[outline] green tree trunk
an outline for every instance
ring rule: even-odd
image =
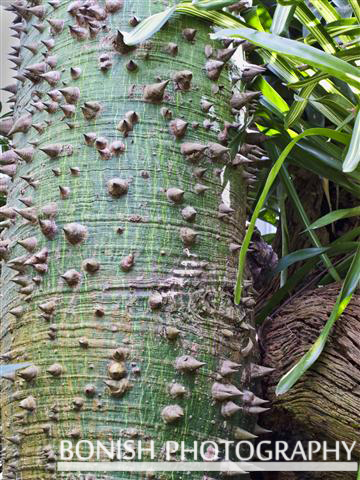
[[[69,2],[47,2],[27,11],[17,5],[17,11],[25,16],[27,33],[21,35],[19,79],[14,118],[21,119],[10,133],[19,159],[10,168],[16,167],[6,206],[1,211],[8,227],[2,237],[2,250],[8,250],[2,270],[1,325],[1,358],[12,363],[30,361],[35,366],[19,373],[13,382],[3,381],[1,396],[3,436],[5,440],[4,478],[36,479],[61,478],[54,470],[60,439],[93,440],[127,439],[156,440],[158,461],[162,459],[160,449],[166,440],[185,441],[240,438],[236,426],[251,431],[255,421],[252,404],[243,402],[236,389],[251,388],[254,371],[250,367],[256,348],[248,355],[250,342],[256,343],[251,314],[244,304],[239,308],[232,303],[237,260],[234,244],[241,243],[245,226],[246,190],[239,168],[231,166],[228,151],[219,144],[218,136],[224,131],[224,122],[234,122],[229,105],[231,90],[229,66],[224,67],[217,82],[210,79],[205,69],[209,25],[197,19],[177,16],[151,40],[135,49],[125,49],[116,30],[129,30],[137,21],[162,10],[167,1],[127,0],[116,13],[106,13],[99,5],[76,1],[68,14]],[[243,406],[229,419],[220,414],[226,398]],[[142,478],[140,474],[117,473],[106,478]],[[203,478],[203,474],[192,473],[191,478]],[[107,1],[108,10],[118,3]],[[181,478],[179,474],[160,478]],[[227,362],[242,363],[240,368]]]

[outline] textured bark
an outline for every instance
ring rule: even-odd
[[[217,142],[225,121],[233,122],[228,104],[231,93],[228,65],[223,69],[217,83],[209,79],[204,69],[209,26],[193,18],[176,17],[149,42],[124,54],[114,50],[113,42],[117,29],[129,30],[130,17],[143,18],[164,9],[164,2],[141,0],[125,1],[122,9],[99,22],[99,33],[94,19],[93,39],[80,39],[89,35],[88,25],[68,31],[77,21],[66,12],[69,2],[62,2],[55,10],[45,2],[46,20],[66,20],[62,32],[52,36],[47,22],[41,34],[32,26],[40,20],[32,15],[27,24],[29,33],[21,36],[22,45],[31,45],[33,52],[21,47],[21,73],[30,65],[41,62],[52,38],[55,46],[45,56],[50,65],[44,82],[35,74],[35,84],[26,79],[18,88],[15,107],[16,120],[31,109],[34,128],[13,135],[13,145],[17,150],[34,146],[33,162],[19,161],[7,200],[13,217],[2,239],[10,241],[10,252],[2,269],[1,324],[1,358],[13,362],[31,361],[38,370],[32,380],[16,376],[15,383],[3,381],[1,396],[3,434],[5,439],[4,478],[39,479],[57,478],[51,452],[57,452],[60,439],[106,440],[132,438],[155,441],[159,449],[168,440],[233,439],[233,425],[252,430],[254,417],[241,411],[225,422],[220,413],[221,403],[212,401],[211,387],[215,380],[251,389],[250,363],[257,348],[244,359],[240,351],[254,338],[251,315],[245,306],[234,307],[232,294],[238,256],[229,250],[229,243],[239,243],[243,237],[247,191],[241,177],[241,169],[226,165],[227,153],[219,155],[210,142]],[[194,373],[183,373],[175,368],[176,359],[188,354],[205,365]],[[173,118],[189,122],[183,139],[169,132],[169,108]],[[186,142],[201,142],[207,149],[195,158],[180,153]],[[242,370],[230,376],[220,375],[219,369],[224,359],[242,363]],[[163,409],[176,403],[185,413],[176,423],[166,424],[173,413]],[[185,386],[187,394],[174,398],[168,392],[174,381]],[[52,91],[52,103],[43,108],[50,91],[65,87],[76,87],[81,92],[65,90],[60,98]],[[18,242],[35,236],[37,244],[30,253]],[[163,98],[160,90],[144,86],[168,80]],[[195,40],[188,42],[183,28],[197,29]],[[191,70],[191,86],[187,92],[184,75],[176,72]],[[110,478],[141,478],[135,474],[118,473]],[[209,112],[199,106],[206,99],[215,105]],[[196,209],[196,219],[190,222],[195,212],[180,213],[187,205]],[[221,212],[220,203],[227,202],[235,211]],[[170,42],[178,43],[178,55],[169,47]],[[26,198],[30,208],[26,211],[19,198]],[[61,21],[51,28],[61,30]]]
[[[261,340],[264,350],[264,364],[276,368],[273,374],[264,382],[267,397],[272,401],[273,415],[266,422],[283,435],[286,431],[290,437],[296,432],[303,430],[305,439],[326,440],[330,442],[345,441],[349,444],[358,440],[360,428],[359,421],[360,395],[359,391],[360,379],[359,361],[360,357],[360,320],[359,316],[360,306],[360,296],[355,295],[341,318],[337,322],[324,351],[319,360],[287,394],[276,398],[274,394],[275,387],[281,376],[290,369],[299,358],[304,354],[317,338],[328,317],[335,302],[340,287],[332,286],[310,291],[284,306],[273,319],[266,322],[262,331]],[[356,474],[339,473],[313,474],[313,478],[336,478],[356,479]],[[360,449],[358,443],[354,450],[354,458],[360,458]]]

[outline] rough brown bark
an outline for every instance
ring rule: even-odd
[[[359,414],[360,402],[360,295],[354,296],[347,309],[335,326],[325,349],[319,360],[287,394],[276,398],[274,393],[275,387],[282,375],[288,371],[316,340],[330,313],[339,291],[339,286],[333,285],[323,288],[312,290],[290,302],[278,311],[276,315],[264,324],[261,334],[261,343],[264,349],[263,363],[267,366],[274,367],[276,371],[264,382],[265,396],[272,400],[273,414],[266,417],[266,424],[276,431],[291,437],[298,428],[303,430],[304,434],[302,438],[349,442],[358,441],[360,430]],[[330,474],[314,475],[313,478],[352,479],[356,478],[355,474]],[[360,457],[360,446],[358,443],[353,453],[356,459]]]

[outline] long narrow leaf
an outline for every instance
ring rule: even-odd
[[[176,6],[169,8],[164,11],[146,18],[142,21],[130,32],[121,32],[123,35],[125,44],[132,46],[136,45],[145,41],[151,37],[162,28],[162,27],[170,18],[176,10]]]
[[[296,82],[300,80],[299,74],[294,67],[291,66],[289,61],[285,58],[261,48],[257,51],[265,63],[267,63],[268,68],[284,82],[288,83],[288,87]],[[325,105],[319,104],[313,105],[316,109],[336,126],[342,125],[345,117],[340,115],[331,108]],[[323,97],[323,90],[316,88],[313,93],[311,103],[318,98]],[[328,80],[326,80],[329,85],[332,85],[332,93],[340,93],[339,91],[333,88],[334,84]],[[352,131],[349,125],[345,125],[344,130],[349,133]],[[324,78],[328,78],[328,74],[324,74]],[[342,58],[341,54],[339,53],[339,58]]]
[[[320,218],[311,224],[308,228],[311,229],[316,229],[330,224],[344,218],[348,218],[356,216],[360,216],[360,207],[355,207],[353,208],[336,210],[331,212]]]
[[[301,262],[320,255],[326,252],[329,255],[337,255],[343,253],[354,252],[357,248],[359,244],[358,242],[344,242],[335,245],[334,243],[325,247],[319,248],[309,248],[298,250],[287,255],[281,258],[276,267],[271,273],[272,277],[273,276],[283,271],[292,265],[298,262]]]
[[[355,254],[347,256],[339,262],[337,263],[336,267],[338,272],[342,279],[344,279],[346,275],[353,260]],[[333,283],[333,278],[327,273],[320,278],[318,282],[319,287],[320,286],[324,286]]]
[[[297,5],[284,6],[278,3],[273,16],[273,19],[271,27],[270,32],[277,35],[281,35],[287,32],[290,23],[294,15],[295,10]]]
[[[331,3],[327,0],[310,0],[313,5],[318,11],[322,16],[326,22],[330,22],[333,21],[338,20],[342,17],[340,15]]]
[[[281,252],[282,258],[279,263],[288,255],[289,249],[289,236],[286,207],[285,205],[286,199],[286,193],[283,184],[279,183],[277,190],[278,194],[278,200],[280,212],[281,239]],[[286,283],[288,277],[287,266],[286,266],[279,271],[281,272],[280,279],[280,288]]]
[[[280,171],[280,177],[290,197],[297,212],[305,227],[308,228],[310,224],[309,219],[292,182],[290,181],[290,177],[284,165]],[[333,266],[330,260],[326,254],[321,254],[322,261],[329,271],[335,281],[339,281],[340,278]],[[310,239],[314,246],[318,248],[322,248],[321,242],[318,237],[311,229],[308,233]]]
[[[287,87],[294,89],[306,86],[309,83],[314,82],[318,83],[322,80],[328,78],[328,75],[320,72],[312,76],[307,77],[296,82],[288,82]],[[340,51],[336,53],[336,57],[349,62],[354,61],[360,59],[360,47],[355,47],[350,49]]]
[[[302,0],[278,0],[278,2],[280,5],[287,6],[296,5],[300,1]]]
[[[318,49],[294,40],[287,39],[270,33],[260,32],[247,28],[240,28],[238,29],[225,29],[210,35],[214,39],[219,39],[228,37],[233,38],[242,38],[247,40],[256,45],[299,61],[308,64],[340,79],[360,89],[360,70],[345,61]]]
[[[225,3],[229,4],[229,0],[228,2],[218,0],[206,1],[203,0],[201,3],[200,0],[196,6],[188,2],[182,2],[157,14],[151,16],[145,19],[136,26],[132,31],[128,32],[122,31],[124,37],[124,41],[128,46],[133,46],[143,42],[150,38],[161,29],[164,24],[168,21],[175,12],[182,13],[200,18],[213,24],[223,28],[236,28],[240,26],[245,26],[246,24],[234,16],[226,12],[214,11],[214,8],[205,8],[205,2],[208,6],[210,3],[219,5]]]
[[[328,33],[325,28],[304,2],[302,2],[297,5],[295,15],[300,21],[311,33],[316,39],[323,48],[325,52],[332,54],[336,52],[335,42]],[[305,37],[305,43],[307,43],[307,39]]]
[[[259,1],[258,4],[259,5],[248,8],[242,13],[243,17],[246,22],[247,26],[259,31],[269,31],[272,23],[272,19],[267,9]]]
[[[347,116],[348,116],[348,112],[352,110],[354,107],[353,103],[348,99],[345,97],[341,95],[333,94],[327,94],[322,97],[316,99],[316,102],[319,102],[330,107],[334,109],[336,109],[343,114]]]
[[[288,162],[311,172],[320,177],[326,178],[345,189],[357,198],[360,198],[360,172],[355,171],[347,174],[342,172],[341,152],[341,148],[331,142],[326,141],[323,137],[312,136],[301,140],[294,148],[288,158]],[[288,143],[289,139],[287,135],[279,135],[272,140],[281,150],[285,148]],[[350,141],[350,136],[348,136],[348,144]],[[271,145],[268,141],[268,147]]]
[[[198,8],[206,10],[219,10],[230,5],[234,4],[234,0],[193,0],[192,3],[194,5]]]
[[[294,83],[300,80],[299,72],[291,65],[287,59],[269,51],[265,49],[259,49],[258,51],[264,63],[266,63],[269,70],[271,71],[285,82],[288,83]]]
[[[257,90],[261,91],[263,96],[278,110],[283,113],[288,112],[289,108],[286,102],[274,88],[267,81],[263,76],[259,76],[255,79],[254,86]]]
[[[188,15],[196,17],[209,22],[217,26],[224,28],[236,28],[240,26],[246,26],[246,23],[245,23],[236,17],[226,12],[220,11],[215,11],[200,9],[190,3],[186,2],[183,2],[176,5],[176,12],[182,13]]]
[[[348,305],[357,286],[360,280],[360,244],[346,277],[339,295],[328,320],[319,337],[310,349],[296,364],[289,372],[282,377],[277,386],[275,394],[280,395],[288,392],[310,367],[314,364],[321,354],[325,346],[328,337],[334,324],[342,314]]]
[[[353,294],[358,285],[360,281],[360,243],[348,273],[346,277],[342,288],[341,297],[341,303],[346,298]]]
[[[357,115],[354,127],[350,144],[346,157],[343,164],[343,172],[351,172],[355,170],[358,165],[360,161],[360,110]]]
[[[295,123],[301,116],[306,107],[309,98],[311,94],[316,86],[316,83],[303,87],[297,96],[299,99],[294,101],[286,115],[284,123],[284,128],[287,129]]]
[[[270,171],[264,187],[262,191],[259,199],[255,208],[249,225],[240,250],[239,259],[237,278],[235,289],[235,303],[239,304],[241,299],[242,289],[242,282],[247,252],[255,226],[258,217],[270,190],[280,170],[283,163],[298,141],[308,136],[315,135],[324,135],[342,142],[347,136],[334,131],[326,128],[313,128],[315,129],[310,129],[296,136],[286,147]]]
[[[303,162],[303,166],[306,168],[313,166],[315,168],[321,165],[325,167],[330,167],[329,171],[315,172],[319,174],[319,176],[324,176],[330,179],[331,171],[333,169],[337,170],[341,176],[334,178],[334,183],[338,183],[342,177],[344,182],[348,178],[360,181],[360,174],[357,172],[352,172],[347,175],[342,173],[341,150],[338,146],[323,139],[318,137],[313,137],[311,138],[302,140],[295,149],[299,152],[299,156]],[[357,185],[353,182],[347,182],[348,184],[346,188]],[[351,138],[348,134],[348,139],[347,144],[349,144]],[[304,156],[303,152],[305,152],[309,157]],[[355,189],[351,191],[356,191],[356,187]],[[360,191],[358,187],[358,194]]]
[[[330,248],[326,247],[318,248],[309,248],[298,250],[287,255],[281,258],[276,267],[271,273],[274,275],[281,272],[285,269],[297,262],[304,261],[310,258],[316,257],[325,252]]]
[[[358,1],[359,0],[348,0],[352,7],[354,11],[356,17],[359,22],[360,22],[360,5]]]

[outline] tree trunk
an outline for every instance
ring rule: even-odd
[[[3,382],[1,393],[3,435],[5,439],[4,479],[19,478],[23,480],[56,478],[55,457],[61,439],[86,440],[134,439],[156,441],[156,460],[161,460],[161,448],[166,440],[191,442],[217,438],[234,439],[234,425],[251,430],[255,416],[240,410],[228,420],[220,414],[225,389],[234,401],[240,397],[232,384],[241,389],[252,387],[250,362],[256,354],[256,348],[244,359],[250,339],[256,345],[249,309],[232,304],[237,258],[228,246],[241,241],[244,232],[246,193],[240,170],[230,165],[228,152],[217,142],[225,121],[231,122],[229,67],[225,65],[217,81],[211,81],[205,71],[205,45],[209,43],[209,26],[198,19],[176,16],[152,39],[137,48],[126,48],[116,30],[129,30],[138,20],[162,10],[167,2],[140,0],[126,1],[116,13],[106,13],[94,2],[73,2],[70,14],[68,2],[48,2],[26,11],[18,2],[15,9],[25,17],[27,33],[21,34],[20,66],[14,116],[17,121],[10,133],[17,154],[16,169],[2,216],[7,219],[1,245],[8,251],[2,271],[1,324],[2,358],[13,363],[28,361],[35,366],[19,373],[13,382]],[[141,474],[113,473],[110,478],[141,478]],[[229,366],[228,360],[242,364],[241,368]],[[106,1],[115,8],[123,2]],[[203,474],[192,473],[192,479],[202,478]]]
[[[322,355],[316,363],[287,394],[275,398],[274,389],[279,380],[301,357],[315,341],[329,316],[339,292],[339,285],[330,285],[316,290],[312,290],[290,302],[279,310],[275,317],[265,323],[261,335],[261,342],[265,350],[263,360],[264,364],[275,368],[274,372],[264,383],[266,398],[272,400],[272,416],[266,420],[268,427],[274,427],[277,433],[290,437],[303,431],[303,439],[320,441],[327,440],[332,449],[336,441],[345,441],[349,446],[359,438],[360,379],[359,360],[360,330],[359,319],[360,299],[359,295],[355,295],[340,319],[336,323]],[[341,472],[326,473],[313,474],[313,478],[355,479],[357,474]],[[358,443],[353,450],[353,460],[359,460],[360,450]]]

